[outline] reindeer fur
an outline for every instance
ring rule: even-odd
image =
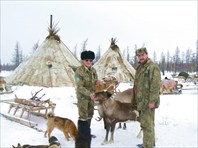
[[[115,126],[117,122],[124,122],[128,120],[136,121],[138,116],[139,116],[139,113],[133,109],[133,107],[131,103],[123,103],[117,100],[113,99],[111,99],[111,94],[107,92],[99,92],[95,94],[99,103],[101,106],[102,111],[103,115],[103,119],[105,123],[106,135],[103,143],[101,144],[113,143],[113,138],[114,134]],[[111,131],[111,136],[109,142],[108,139],[109,131]]]

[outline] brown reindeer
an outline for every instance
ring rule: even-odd
[[[130,89],[127,89],[121,92],[117,92],[114,97],[113,99],[114,99],[123,103],[132,103],[133,97],[133,88],[128,88]],[[103,114],[102,109],[100,104],[97,104],[98,110],[100,117],[97,119],[95,120],[99,121],[103,118]],[[123,125],[123,129],[126,129],[126,124],[124,121]],[[120,122],[118,128],[121,128],[122,127],[121,123]]]
[[[0,92],[2,92],[6,90],[6,81],[3,79],[5,78],[0,76]]]
[[[133,109],[132,103],[123,103],[117,100],[113,99],[111,99],[112,94],[108,92],[102,91],[104,92],[99,92],[95,94],[96,97],[99,102],[102,112],[103,119],[105,123],[106,135],[103,143],[101,144],[113,143],[114,138],[114,132],[116,123],[120,122],[124,122],[128,120],[136,121],[139,114],[136,110]],[[108,139],[109,131],[111,131],[111,136],[109,142]]]
[[[123,103],[132,103],[133,95],[133,88],[130,88],[121,92],[117,92],[117,93],[114,98],[114,99],[119,101]],[[124,121],[123,125],[123,129],[126,129],[126,124]],[[121,128],[122,127],[121,124],[120,122],[118,128]]]

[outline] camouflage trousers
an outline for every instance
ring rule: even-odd
[[[84,120],[88,120],[92,119],[94,112],[94,101],[89,99],[78,99],[78,104],[77,102],[79,117],[79,119]]]
[[[155,125],[154,121],[155,111],[154,109],[147,109],[143,111],[140,111],[140,121],[141,127],[143,131],[143,144],[144,148],[153,148],[153,147],[155,144]]]

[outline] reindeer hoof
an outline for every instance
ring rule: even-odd
[[[113,140],[111,140],[107,143],[112,144],[113,142]]]
[[[108,140],[107,142],[106,140],[102,142],[101,145],[105,145],[108,144]]]
[[[105,139],[105,141],[101,143],[101,145],[112,144],[113,142],[113,140],[106,141]]]
[[[118,128],[117,126],[117,129],[121,129],[120,125]]]

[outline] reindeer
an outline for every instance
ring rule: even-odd
[[[137,121],[137,116],[138,118],[139,114],[134,108],[132,105],[132,103],[123,103],[117,100],[111,98],[112,94],[106,91],[101,91],[103,92],[99,92],[95,93],[96,99],[99,103],[102,111],[102,116],[105,123],[106,135],[103,143],[101,144],[113,143],[114,138],[114,132],[116,123],[120,122],[124,122],[128,120]],[[109,142],[108,139],[109,131],[111,131],[111,136]]]
[[[133,88],[130,88],[121,92],[117,92],[117,93],[114,98],[114,99],[119,101],[123,103],[132,103],[133,95]],[[126,129],[126,124],[124,121],[123,125],[124,123],[123,128],[124,129]],[[118,128],[121,128],[122,127],[121,124],[120,122]]]
[[[133,88],[130,88],[121,92],[117,92],[114,97],[114,99],[123,103],[132,103],[133,95]],[[100,104],[97,105],[100,117],[97,119],[95,120],[99,121],[101,120],[103,116],[102,109]],[[126,129],[126,124],[124,121],[123,129]],[[121,124],[120,122],[118,128],[121,128],[122,127]]]
[[[5,78],[0,76],[0,92],[4,92],[2,91],[6,90],[6,81],[3,79]]]

